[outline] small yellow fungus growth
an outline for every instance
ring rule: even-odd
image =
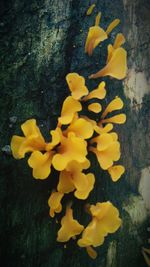
[[[113,233],[118,230],[118,229],[121,225],[121,220],[119,217],[119,213],[116,207],[113,206],[111,202],[107,201],[108,202],[99,203],[99,202],[95,205],[91,205],[90,208],[92,219],[88,226],[83,231],[81,239],[79,239],[77,243],[80,247],[84,247],[86,248],[90,246],[96,247],[101,245],[104,243],[104,239],[109,233]]]
[[[115,182],[119,180],[122,175],[125,171],[125,170],[124,166],[120,165],[115,165],[111,167],[108,169],[108,171],[111,177],[113,182]]]
[[[117,35],[114,42],[113,49],[116,49],[122,46],[125,42],[125,38],[123,34],[121,33],[117,34]]]
[[[85,85],[85,81],[84,77],[83,77],[76,73],[70,73],[66,76],[66,80],[69,88],[71,92],[72,97],[77,100],[78,100],[83,96],[87,95],[88,94],[88,90],[86,86]]]
[[[59,182],[57,188],[58,191],[64,193],[64,194],[67,193],[71,192],[75,190],[74,194],[77,198],[82,199],[86,199],[92,190],[94,186],[95,178],[93,174],[92,173],[86,174],[83,173],[82,170],[88,167],[89,167],[89,161],[87,160],[82,164],[80,164],[75,161],[70,162],[65,170],[61,172],[59,178]]]
[[[28,161],[29,166],[33,169],[33,177],[37,179],[45,179],[49,176],[51,172],[51,168],[52,160],[54,153],[53,151],[47,152],[43,154],[39,151],[34,151],[31,155]]]
[[[69,132],[67,138],[63,136],[63,137],[61,140],[61,144],[58,148],[58,153],[57,153],[53,156],[52,163],[55,169],[59,171],[61,171],[65,169],[69,162],[70,162],[74,160],[80,163],[82,163],[86,160],[87,150],[87,145],[85,141],[81,138],[77,137],[76,136],[73,132]]]
[[[70,96],[66,98],[63,104],[62,110],[61,113],[61,118],[60,116],[58,120],[62,125],[69,124],[72,120],[73,118],[75,113],[82,110],[82,106],[81,106],[80,102],[79,102],[72,97]]]
[[[88,246],[87,248],[86,246],[86,250],[88,254],[92,259],[96,259],[97,255],[97,253],[93,248],[92,246]]]
[[[73,210],[69,207],[67,207],[65,216],[62,218],[61,223],[61,227],[59,231],[58,230],[57,241],[62,242],[64,242],[69,241],[69,240],[77,235],[78,235],[83,231],[84,227],[84,226],[78,223],[78,221],[73,218]]]
[[[92,26],[94,27],[90,27],[86,41],[85,46],[85,52],[90,56],[92,55],[93,51],[100,43],[101,42],[105,40],[106,38],[107,40],[107,35],[105,31],[101,28],[98,26]]]
[[[64,194],[63,194],[59,192],[52,192],[52,193],[48,200],[48,204],[50,208],[50,212],[49,213],[51,217],[54,217],[55,215],[55,213],[60,213],[62,209],[61,201],[63,197]]]
[[[91,111],[95,113],[99,113],[102,109],[101,105],[98,103],[93,103],[89,105],[88,106],[88,110]]]
[[[123,100],[122,102],[121,98],[117,97],[111,101],[102,114],[101,117],[103,120],[107,115],[107,114],[112,112],[116,110],[119,110],[123,108]]]
[[[89,122],[83,118],[77,118],[79,119],[74,119],[71,124],[70,124],[65,132],[67,133],[71,132],[75,133],[76,136],[84,139],[88,139],[88,138],[92,137],[94,129],[93,128],[93,127],[90,122]]]
[[[109,123],[104,126],[105,127],[100,127],[96,125],[94,129],[95,129],[95,131],[99,134],[106,133],[110,132],[113,128],[113,124]]]
[[[126,121],[126,115],[122,113],[123,114],[116,115],[110,118],[104,119],[100,122],[104,123],[111,123],[120,124],[124,124]]]
[[[112,166],[114,161],[118,161],[120,157],[120,144],[118,141],[114,141],[113,137],[111,134],[107,133],[103,133],[97,137],[92,139],[93,143],[97,143],[97,147],[90,147],[90,149],[94,154],[95,152],[96,156],[101,168],[104,170],[106,170]]]
[[[95,4],[92,4],[88,9],[86,13],[87,16],[91,15],[95,7]]]
[[[115,20],[111,22],[109,26],[108,25],[106,32],[108,36],[112,31],[120,22],[120,20],[119,19],[115,19]]]
[[[48,143],[47,143],[46,147],[46,151],[50,151],[51,150],[60,143],[60,141],[62,137],[62,132],[60,128],[56,128],[55,130],[50,131],[50,134],[52,138],[52,141]]]
[[[109,62],[115,50],[116,49],[120,47],[125,43],[125,39],[122,33],[118,33],[116,37],[113,45],[109,44],[107,48],[108,52],[106,64]]]
[[[90,56],[92,55],[93,51],[100,43],[108,38],[108,36],[113,29],[120,23],[120,20],[118,19],[116,19],[108,26],[106,31],[102,29],[99,25],[101,17],[101,13],[98,13],[95,20],[95,26],[89,28],[88,34],[86,39],[85,48],[85,52]]]
[[[83,98],[83,101],[85,101],[95,98],[100,99],[100,100],[105,98],[106,95],[105,82],[101,82],[98,86],[99,87],[91,91],[88,95]]]
[[[121,47],[120,47],[116,49],[112,52],[112,55],[106,66],[101,70],[96,73],[89,76],[90,79],[93,79],[106,76],[110,76],[118,79],[119,80],[125,78],[127,70],[127,54],[125,50]]]
[[[97,26],[95,26],[90,28],[88,36],[86,41],[85,48],[85,52],[90,56],[92,55],[93,51],[100,43],[101,42],[105,40],[106,38],[107,40],[107,36],[104,30]]]
[[[95,26],[98,26],[100,23],[101,16],[101,12],[99,12],[96,17],[95,20]]]
[[[11,143],[11,148],[14,158],[19,159],[24,158],[25,154],[28,152],[39,150],[41,151],[45,149],[46,144],[44,139],[39,129],[36,124],[36,120],[34,119],[32,119],[28,120],[20,126],[23,132],[25,137],[22,137],[14,135],[12,138]]]

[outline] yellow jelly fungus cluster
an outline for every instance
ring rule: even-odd
[[[63,213],[62,201],[63,197],[72,192],[75,198],[82,200],[86,200],[94,187],[95,181],[95,177],[93,173],[87,171],[91,165],[89,158],[89,153],[93,153],[97,160],[101,169],[108,172],[113,182],[118,181],[125,170],[124,166],[116,164],[121,155],[120,148],[120,144],[117,133],[113,131],[114,124],[124,124],[127,116],[123,113],[111,115],[111,113],[123,109],[123,102],[120,97],[116,96],[104,109],[101,103],[106,96],[106,84],[102,80],[95,89],[89,91],[86,85],[84,77],[76,73],[69,73],[66,77],[66,81],[71,94],[64,100],[61,112],[56,129],[50,131],[50,141],[45,141],[36,123],[36,119],[30,119],[21,125],[21,128],[24,136],[13,136],[11,142],[12,153],[15,159],[20,159],[24,158],[26,153],[30,153],[28,164],[31,167],[33,178],[42,180],[48,178],[51,172],[52,167],[59,172],[59,178],[57,186],[52,192],[48,200],[48,204],[50,209],[49,213],[51,217],[55,217],[55,213]],[[86,227],[80,224],[73,216],[73,210],[71,205],[67,205],[65,214],[61,220],[61,226],[58,232],[57,239],[58,242],[68,242],[71,238],[75,239],[77,235],[81,235],[77,241],[78,247],[84,247],[92,259],[96,258],[97,254],[94,248],[103,244],[105,238],[109,233],[113,233],[121,226],[121,220],[117,209],[109,201],[101,203],[96,203],[96,205],[86,205],[88,212],[92,219]],[[113,45],[108,45],[108,54],[106,62],[106,66],[95,74],[90,75],[90,78],[96,78],[109,75],[118,79],[124,79],[127,67],[126,60],[126,50],[120,46],[125,42],[124,36],[120,33],[117,35]],[[85,51],[91,56],[95,48],[103,41],[108,38],[110,33],[118,24],[120,20],[114,20],[105,31],[99,27],[100,17],[100,12],[96,18],[95,26],[90,28],[87,37],[85,47]],[[87,14],[91,14],[94,7],[92,5]],[[92,115],[92,119],[85,115],[88,111]],[[94,121],[93,116],[96,116]]]

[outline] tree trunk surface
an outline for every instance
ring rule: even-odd
[[[1,53],[0,76],[1,83],[0,96],[0,136],[1,141],[0,158],[1,163],[0,186],[0,198],[1,202],[0,217],[0,246],[1,266],[8,267],[140,267],[146,266],[142,253],[142,247],[149,247],[148,240],[148,220],[150,209],[149,195],[150,191],[150,95],[149,80],[150,59],[149,55],[150,27],[150,4],[148,0],[94,0],[96,6],[91,16],[86,16],[86,11],[93,1],[69,0],[12,0],[2,0],[0,4],[0,30],[1,36],[0,43]],[[97,249],[98,255],[96,260],[91,260],[84,250],[79,248],[72,242],[65,247],[56,241],[56,237],[59,226],[54,219],[49,218],[49,210],[47,202],[55,180],[55,175],[44,181],[39,181],[32,178],[31,171],[27,165],[27,159],[16,161],[10,153],[10,141],[13,134],[21,134],[20,125],[29,118],[35,118],[41,130],[46,137],[49,130],[55,128],[63,101],[69,93],[65,79],[66,74],[70,72],[77,72],[87,79],[87,85],[95,85],[98,81],[88,81],[88,75],[97,70],[97,64],[103,64],[106,56],[106,48],[105,44],[101,49],[97,48],[91,58],[85,55],[84,46],[88,28],[94,24],[95,16],[98,11],[102,11],[102,27],[106,27],[114,18],[121,18],[121,25],[115,29],[112,35],[113,40],[116,33],[122,31],[126,38],[126,47],[128,54],[128,75],[124,81],[106,79],[107,94],[106,101],[108,102],[117,95],[121,96],[125,103],[125,111],[127,115],[127,121],[125,125],[117,127],[122,149],[122,160],[127,172],[118,183],[113,183],[107,175],[100,171],[99,167],[95,164],[94,169],[97,181],[96,187],[88,199],[90,203],[109,200],[119,209],[123,222],[122,228],[114,234],[107,237],[104,244]],[[79,218],[82,217],[80,201],[74,205]]]

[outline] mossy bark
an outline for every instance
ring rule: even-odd
[[[1,82],[0,113],[0,134],[1,144],[0,159],[1,163],[0,192],[1,207],[0,212],[0,253],[2,266],[17,267],[71,267],[135,267],[144,267],[145,263],[141,251],[142,246],[148,246],[147,228],[150,205],[149,206],[148,187],[150,168],[150,158],[149,154],[150,148],[149,136],[150,124],[150,93],[148,85],[149,71],[149,0],[116,0],[112,1],[106,0],[95,0],[96,8],[91,16],[86,17],[86,11],[92,1],[66,0],[38,0],[6,1],[2,0],[0,4],[1,19],[0,24],[1,42],[0,40],[1,54],[0,77]],[[122,30],[127,39],[126,47],[128,52],[129,64],[128,76],[124,82],[106,79],[108,93],[105,103],[117,95],[121,96],[124,100],[128,119],[126,124],[122,127],[116,127],[122,146],[122,160],[126,168],[126,175],[117,183],[112,183],[109,176],[100,171],[96,162],[93,168],[97,180],[95,190],[90,194],[89,202],[110,200],[117,206],[120,211],[123,222],[121,230],[107,238],[103,246],[98,248],[98,257],[93,262],[83,250],[78,248],[73,240],[66,248],[56,242],[56,236],[59,226],[56,221],[50,219],[47,201],[53,185],[57,182],[57,176],[55,172],[45,181],[38,181],[32,178],[31,171],[27,165],[26,160],[17,161],[12,158],[9,149],[10,140],[13,134],[20,134],[20,124],[30,118],[36,118],[43,134],[48,138],[48,132],[55,127],[63,101],[68,94],[65,77],[68,72],[78,72],[86,78],[104,64],[106,56],[106,45],[96,49],[93,56],[89,58],[84,52],[84,43],[89,26],[93,25],[95,17],[98,11],[102,11],[102,27],[106,27],[113,19],[119,17],[122,24],[115,30],[111,36],[113,40],[116,33]],[[76,201],[74,208],[79,220],[83,222],[86,218],[82,211],[83,205],[82,201]],[[87,81],[87,85],[92,88],[97,85],[97,81]]]

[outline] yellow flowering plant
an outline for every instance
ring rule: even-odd
[[[28,159],[28,164],[32,171],[32,176],[36,179],[44,180],[50,176],[52,167],[59,173],[59,177],[57,185],[53,190],[48,200],[48,205],[50,209],[49,214],[52,218],[58,213],[63,214],[63,198],[69,194],[73,194],[74,197],[83,201],[87,199],[94,187],[96,178],[94,174],[88,171],[91,165],[89,153],[93,153],[101,169],[108,172],[113,182],[117,182],[125,171],[124,166],[116,163],[120,158],[121,154],[120,148],[120,144],[117,133],[113,131],[114,124],[123,124],[126,120],[126,115],[122,113],[111,116],[111,112],[115,112],[122,109],[124,104],[120,97],[116,96],[104,109],[101,101],[107,96],[106,82],[100,81],[94,89],[89,91],[84,77],[77,73],[72,72],[66,75],[66,80],[70,94],[63,102],[60,116],[58,118],[56,129],[50,131],[49,136],[49,141],[45,140],[38,127],[35,119],[29,119],[21,125],[23,136],[13,135],[11,142],[12,153],[15,159],[23,159],[27,153],[31,153]],[[81,225],[74,217],[73,212],[73,208],[70,204],[66,206],[66,211],[61,220],[61,226],[58,232],[57,239],[58,242],[66,242],[79,236],[78,240],[76,240],[78,246],[85,248],[90,257],[95,259],[97,254],[94,248],[103,244],[105,238],[109,233],[113,233],[120,227],[121,223],[118,210],[108,201],[92,205],[85,203],[92,220],[85,226]],[[116,37],[113,45],[108,45],[108,53],[106,63],[103,69],[92,75],[88,78],[93,79],[106,76],[110,76],[119,80],[125,78],[127,69],[126,59],[127,55],[125,49],[121,47],[125,41],[123,34],[119,33]],[[90,57],[93,53],[95,48],[103,41],[108,38],[111,31],[117,26],[120,21],[116,19],[104,30],[99,26],[101,14],[99,13],[96,17],[95,26],[90,27],[88,33],[85,44],[85,51]],[[91,15],[94,5],[87,11],[87,15]],[[86,115],[87,111],[92,117]]]

